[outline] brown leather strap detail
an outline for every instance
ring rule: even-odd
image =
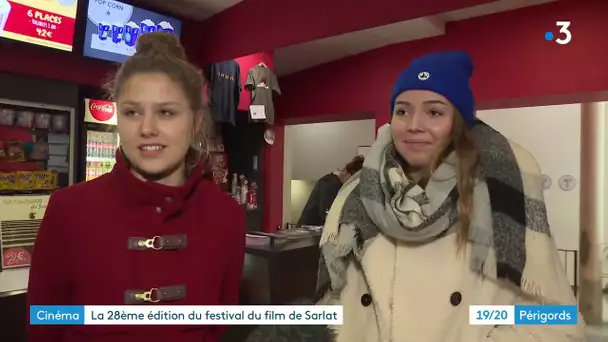
[[[186,294],[186,289],[185,285],[177,285],[173,286],[168,286],[156,288],[152,288],[147,290],[126,290],[124,296],[124,305],[130,305],[143,304],[163,302],[172,301],[185,298]]]
[[[156,250],[169,250],[182,249],[186,248],[187,244],[187,236],[184,234],[176,234],[178,235],[173,235],[155,236],[151,238],[134,237],[128,238],[128,246],[127,246],[129,250],[145,250],[149,249]]]

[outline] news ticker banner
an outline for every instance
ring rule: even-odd
[[[35,325],[343,325],[343,306],[337,306],[181,306],[155,306],[140,305],[136,306],[30,306],[30,324]],[[532,305],[528,306],[469,306],[469,325],[573,325],[578,323],[578,306],[562,305]]]
[[[68,51],[72,51],[75,28],[75,21],[78,0],[47,0],[43,1],[23,0],[0,0],[0,37],[47,47]]]
[[[343,306],[291,306],[287,305],[279,306],[197,306],[139,305],[137,306],[30,306],[30,324],[35,325],[343,325]]]
[[[578,309],[576,305],[517,305],[513,306],[469,306],[469,324],[472,325],[576,325],[578,322]]]

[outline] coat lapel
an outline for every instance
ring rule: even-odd
[[[381,234],[371,241],[361,261],[361,263],[364,277],[369,289],[377,319],[379,331],[379,341],[390,341],[392,320],[392,302],[394,283],[394,271],[396,252],[396,246]]]

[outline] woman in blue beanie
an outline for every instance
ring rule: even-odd
[[[475,104],[469,81],[474,66],[466,52],[454,51],[426,55],[413,61],[397,78],[391,98],[391,122],[379,129],[377,138],[366,158],[362,170],[344,184],[328,215],[321,244],[322,257],[319,276],[320,304],[343,304],[344,325],[323,328],[275,327],[263,341],[410,342],[492,342],[584,341],[584,322],[575,310],[569,313],[572,325],[470,325],[470,317],[486,317],[485,312],[469,312],[470,305],[533,305],[550,304],[577,305],[550,232],[544,201],[541,172],[534,158],[525,150],[482,122],[475,119]]]

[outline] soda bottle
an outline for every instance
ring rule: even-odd
[[[103,142],[103,157],[105,158],[109,158],[110,156],[110,143],[108,138],[107,135],[106,135]],[[107,168],[107,165],[106,166]]]
[[[105,156],[105,140],[103,135],[100,135],[99,140],[99,156],[100,158],[104,158]]]
[[[95,153],[97,158],[101,158],[102,156],[102,144],[101,137],[98,135],[97,134],[95,141],[95,147],[96,153]],[[99,168],[99,165],[98,166]]]
[[[90,157],[95,158],[96,156],[96,149],[95,136],[93,135],[91,135],[89,139],[89,142],[91,146]]]
[[[101,144],[101,140],[99,135],[97,135],[94,142],[95,144],[95,157],[99,158],[102,157],[102,151]],[[99,168],[99,165],[98,166]]]
[[[91,152],[92,148],[91,147],[91,141],[87,139],[86,148],[86,156],[87,158],[91,157]]]

